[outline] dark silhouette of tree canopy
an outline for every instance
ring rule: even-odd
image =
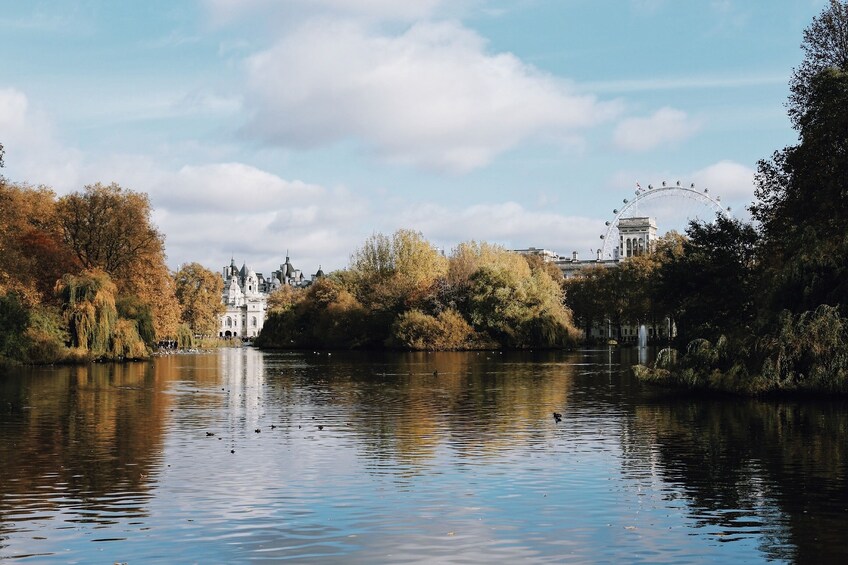
[[[848,311],[848,285],[845,255],[848,250],[848,104],[848,1],[831,0],[829,6],[805,29],[802,47],[805,57],[790,80],[789,116],[799,133],[800,143],[776,152],[771,159],[760,161],[757,177],[756,201],[751,207],[753,217],[760,223],[762,236],[761,253],[764,275],[765,312],[773,319],[783,308],[798,313],[815,309],[822,304],[839,306],[844,316]]]
[[[776,153],[771,160],[759,162],[757,201],[751,208],[752,215],[761,225],[763,238],[762,253],[770,302],[767,309],[776,313],[783,309],[799,312],[815,309],[820,304],[840,305],[844,316],[848,311],[848,271],[844,257],[848,250],[848,116],[848,71],[828,68],[810,80],[805,109],[799,120],[801,142]]]
[[[687,230],[688,239],[683,244],[683,252],[680,256],[669,255],[662,263],[658,273],[654,294],[674,316],[680,337],[685,341],[696,338],[717,339],[720,335],[742,331],[748,336],[755,315],[754,301],[756,278],[756,255],[757,233],[751,225],[719,215],[713,223],[692,221]]]
[[[804,115],[810,107],[815,96],[813,83],[817,76],[827,69],[836,69],[848,72],[848,3],[843,0],[830,0],[830,6],[819,15],[804,32],[804,38],[801,46],[805,56],[800,66],[794,69],[790,84],[791,93],[788,106],[789,117],[797,129],[801,129],[801,122]]]

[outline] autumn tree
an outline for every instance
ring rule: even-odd
[[[164,251],[164,238],[150,222],[151,209],[148,195],[127,190],[114,183],[107,186],[97,184],[85,186],[83,193],[77,192],[61,198],[59,204],[59,217],[64,236],[85,269],[100,269],[117,279],[127,279],[139,268],[154,268]]]
[[[375,327],[371,321],[382,319],[378,316],[370,316],[372,312],[364,308],[350,291],[332,276],[319,279],[304,291],[302,296],[284,308],[278,308],[271,311],[255,343],[261,347],[317,347],[350,348],[379,345],[389,328]]]
[[[133,295],[150,304],[154,317],[154,324],[158,338],[175,335],[179,309],[175,296],[173,279],[165,264],[164,238],[151,222],[151,209],[148,195],[125,189],[114,183],[107,186],[98,183],[86,186],[82,192],[75,192],[59,199],[57,214],[64,239],[84,269],[98,269],[106,272],[115,283],[120,294]]]
[[[70,342],[71,346],[90,353],[94,358],[140,358],[146,356],[147,348],[139,335],[136,322],[118,317],[116,302],[117,288],[105,271],[91,270],[75,275],[67,274],[58,282],[56,290],[62,301],[62,311],[69,330]]]
[[[283,285],[269,294],[267,302],[267,308],[268,312],[283,312],[289,310],[303,300],[306,291],[303,288],[290,285]]]
[[[355,348],[394,347],[431,350],[462,349],[472,347],[569,347],[577,341],[577,332],[573,326],[570,311],[563,305],[561,285],[543,264],[530,266],[523,256],[494,245],[473,242],[460,244],[448,260],[416,231],[400,230],[390,236],[374,234],[352,255],[350,268],[317,281],[306,290],[279,292],[256,344],[270,347],[332,347]]]
[[[4,257],[0,265],[0,292],[11,291],[18,293],[27,306],[53,302],[53,289],[58,279],[67,272],[76,272],[79,268],[73,253],[63,240],[61,231],[57,225],[55,193],[46,188],[10,183],[0,176],[0,256]]]
[[[507,250],[502,246],[485,242],[478,242],[473,240],[461,243],[452,250],[449,261],[448,281],[451,285],[460,286],[467,284],[474,272],[484,266],[494,266],[515,272],[520,276],[529,276],[530,272],[528,263],[521,255]]]
[[[218,327],[218,318],[225,310],[222,300],[223,286],[223,280],[221,276],[197,263],[189,263],[181,267],[175,275],[176,297],[181,307],[181,321],[187,324],[194,333],[205,335],[215,335]]]
[[[403,304],[420,300],[438,278],[447,275],[448,260],[426,240],[420,232],[402,229],[397,231],[390,237],[380,234],[374,234],[352,255],[349,270],[356,281],[356,295],[360,302],[376,309],[397,312],[403,309]]]

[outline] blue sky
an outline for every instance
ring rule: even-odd
[[[446,251],[465,239],[487,240],[513,248],[532,246],[585,254],[598,247],[604,222],[636,186],[668,180],[707,186],[740,216],[753,197],[755,162],[797,139],[785,115],[788,77],[801,60],[801,32],[825,6],[825,0],[192,0],[143,2],[0,0],[0,141],[7,147],[4,174],[10,180],[49,185],[61,195],[95,182],[113,182],[150,195],[172,267],[195,260],[216,271],[234,256],[262,273],[273,270],[290,250],[294,264],[307,272],[345,267],[350,254],[370,233],[413,227]]]

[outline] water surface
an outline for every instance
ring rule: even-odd
[[[208,354],[164,356],[147,363],[22,370],[0,377],[0,560],[44,563],[313,561],[322,563],[487,562],[794,562],[843,561],[848,555],[842,540],[848,525],[847,467],[848,409],[843,401],[697,400],[642,388],[628,372],[636,352],[603,350],[572,353],[465,353],[419,354],[265,353],[247,347]]]

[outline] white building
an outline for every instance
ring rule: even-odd
[[[279,270],[273,271],[270,278],[266,278],[260,273],[256,273],[244,264],[239,270],[233,258],[229,266],[223,268],[224,287],[222,301],[225,306],[225,311],[219,318],[219,337],[256,338],[264,325],[267,311],[267,301],[269,294],[285,285],[305,287],[324,275],[321,267],[310,279],[306,279],[300,270],[293,267],[287,254],[285,263],[281,265]]]

